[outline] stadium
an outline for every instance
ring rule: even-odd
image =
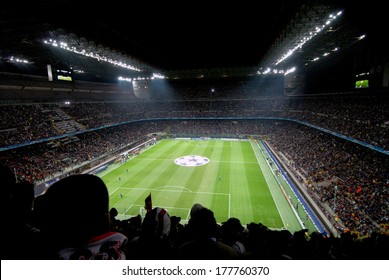
[[[209,44],[207,53],[201,53],[202,43],[189,41],[193,48],[184,50],[186,35],[171,34],[157,40],[171,40],[172,44],[155,43],[147,36],[130,39],[113,17],[102,18],[98,24],[101,34],[92,28],[100,14],[80,19],[76,13],[70,25],[54,15],[42,16],[58,3],[70,14],[74,1],[37,1],[33,15],[28,8],[6,7],[2,9],[0,53],[0,155],[4,188],[3,219],[11,228],[6,240],[24,240],[14,249],[5,244],[1,259],[94,258],[157,259],[270,259],[322,260],[387,259],[389,243],[389,67],[387,43],[381,37],[384,16],[379,8],[357,7],[347,1],[300,1],[297,5],[278,0],[265,20],[273,20],[271,32],[266,30],[254,57],[242,37],[222,41],[226,31],[220,31],[219,38],[223,46]],[[105,214],[114,213],[110,218],[110,232],[120,233],[120,248],[113,255],[84,251],[83,234],[89,239],[105,232],[96,220],[101,207],[98,186],[105,185],[108,194]],[[193,26],[187,26],[186,32],[195,38]],[[207,237],[217,241],[211,245],[202,243]],[[181,43],[182,53],[189,53],[188,58],[174,48]],[[213,23],[206,21],[204,29],[213,29]],[[230,30],[241,26],[225,23]],[[153,14],[156,23],[161,19]],[[161,27],[172,26],[164,22]]]

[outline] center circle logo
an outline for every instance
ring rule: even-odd
[[[201,166],[207,164],[209,161],[209,159],[205,157],[201,156],[193,155],[189,155],[187,156],[183,156],[178,158],[174,160],[175,164],[182,166],[192,167]]]

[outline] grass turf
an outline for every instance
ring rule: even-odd
[[[265,160],[252,143],[248,141],[220,140],[206,140],[166,139],[158,142],[127,162],[111,166],[109,169],[99,174],[107,185],[110,195],[110,207],[115,207],[119,213],[118,219],[128,218],[144,212],[145,199],[151,192],[153,207],[163,207],[169,212],[170,216],[179,216],[184,224],[188,220],[191,207],[195,202],[209,208],[214,212],[217,222],[224,222],[230,217],[237,217],[243,225],[253,222],[261,223],[273,229],[286,228],[292,231],[301,229],[289,206],[272,182],[271,172],[263,162]],[[200,161],[191,160],[191,156],[201,156],[210,160],[207,164],[196,166],[187,166]],[[189,165],[183,166],[176,164],[175,160],[184,156],[189,156],[188,162],[180,161]]]

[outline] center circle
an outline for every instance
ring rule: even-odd
[[[183,156],[178,158],[174,160],[174,163],[181,166],[192,167],[201,166],[207,164],[209,161],[209,159],[205,157],[196,155],[189,155],[187,156]]]

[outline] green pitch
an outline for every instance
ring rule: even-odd
[[[237,217],[244,226],[250,222],[261,223],[273,229],[286,228],[293,231],[301,229],[290,207],[277,186],[268,166],[256,142],[227,140],[163,140],[158,142],[123,164],[112,165],[109,169],[99,174],[108,187],[110,195],[110,208],[115,207],[119,213],[118,219],[124,219],[136,215],[144,213],[145,198],[151,193],[153,207],[163,207],[169,212],[170,216],[180,216],[184,224],[188,221],[191,207],[195,203],[199,203],[213,211],[218,223],[222,223],[230,217]]]

